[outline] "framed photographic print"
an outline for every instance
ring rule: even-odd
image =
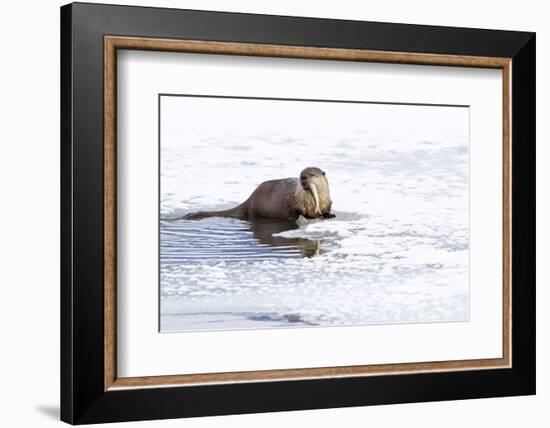
[[[535,393],[535,41],[533,33],[75,3],[61,8],[61,173],[62,211],[61,356],[62,421],[76,424],[531,394]]]

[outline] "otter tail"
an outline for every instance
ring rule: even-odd
[[[200,211],[192,213],[188,213],[179,219],[194,220],[199,220],[204,218],[215,217],[245,218],[246,218],[247,214],[246,209],[246,202],[228,210],[214,211]]]

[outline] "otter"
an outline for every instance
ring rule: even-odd
[[[246,201],[231,209],[219,211],[201,211],[185,215],[181,219],[200,219],[210,217],[230,217],[243,219],[266,218],[282,219],[296,221],[301,215],[307,219],[328,218],[336,217],[331,212],[332,202],[330,196],[328,181],[325,172],[316,167],[308,167],[301,172],[299,178],[290,178],[271,180],[261,183],[252,193]]]

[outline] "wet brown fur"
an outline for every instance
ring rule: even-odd
[[[247,219],[260,218],[274,218],[296,221],[301,214],[304,218],[312,219],[321,217],[332,218],[331,209],[332,202],[330,196],[328,181],[325,174],[321,169],[314,167],[308,167],[302,171],[299,178],[289,178],[265,181],[258,186],[246,201],[231,209],[219,211],[203,211],[187,214],[183,219],[199,219],[209,217],[230,217]],[[312,183],[317,190],[319,201],[319,212],[317,211],[312,189]]]

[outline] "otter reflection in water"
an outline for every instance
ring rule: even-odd
[[[278,236],[273,236],[283,232],[299,228],[296,223],[286,220],[281,220],[265,218],[259,218],[257,219],[249,220],[249,225],[253,238],[257,241],[259,245],[275,249],[280,248],[282,249],[287,248],[298,249],[303,257],[311,257],[323,254],[321,247],[321,241],[302,238],[289,238]]]
[[[296,221],[301,215],[307,219],[326,218],[336,217],[331,212],[332,202],[330,198],[329,185],[325,172],[316,167],[308,167],[302,171],[299,178],[290,178],[266,181],[258,186],[246,201],[231,209],[219,211],[202,211],[185,215],[182,219],[200,219],[210,217],[230,217],[244,219],[269,218]]]

